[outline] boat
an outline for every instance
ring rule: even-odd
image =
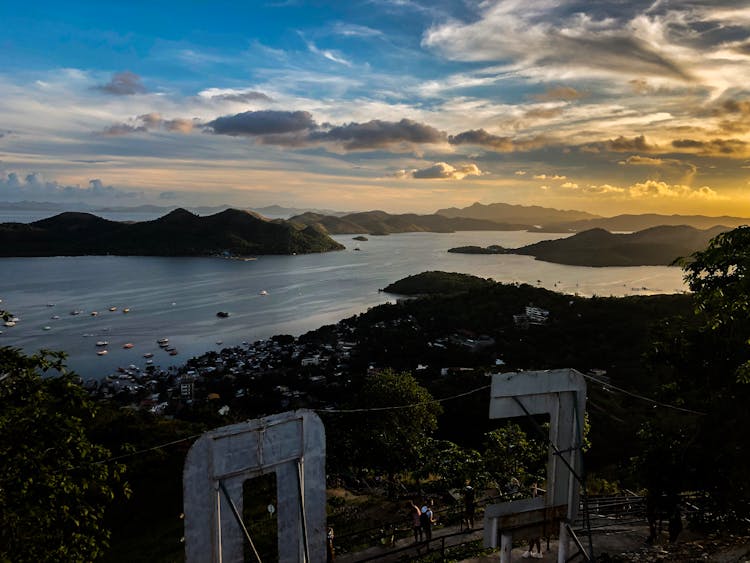
[[[223,341],[219,340],[220,341],[216,341],[216,345],[222,345],[223,343]]]
[[[265,290],[261,290],[259,293],[259,295],[263,296],[267,296],[270,294]]]
[[[16,323],[13,321],[6,321],[4,324],[4,326],[9,327],[14,327]]]
[[[361,249],[358,247],[356,247],[352,250],[356,251],[360,251]]]
[[[154,354],[149,352],[142,355],[144,356],[142,357],[147,358],[151,358],[155,355]]]
[[[98,312],[97,311],[93,311],[89,314],[92,316],[98,316]]]
[[[95,353],[100,356],[103,356],[109,353],[108,352],[106,349],[102,349],[104,350],[99,350]]]
[[[80,315],[81,311],[77,310],[74,310],[69,313],[73,316]]]
[[[123,308],[122,311],[124,313],[129,313],[130,311],[130,309],[128,308]]]
[[[157,344],[161,345],[165,345],[169,343],[169,339],[167,338],[162,338],[157,340]]]
[[[109,306],[109,311],[113,312],[117,310],[117,307],[115,306],[111,306],[110,308]]]
[[[60,318],[60,316],[58,315],[54,315],[50,318],[53,320],[61,319]]]
[[[106,346],[110,343],[107,341],[97,341],[96,344],[96,346],[103,347],[101,346]]]
[[[178,351],[176,349],[172,349],[169,353],[169,355],[174,356],[178,354]]]
[[[51,330],[51,326],[44,326],[43,329],[45,331]]]
[[[220,311],[218,312],[217,312],[216,316],[222,318],[226,318],[230,316],[230,312]]]
[[[146,362],[147,365],[153,365],[153,361],[152,359],[148,359]]]
[[[47,303],[47,307],[53,307],[56,305],[53,303]]]
[[[124,350],[125,349],[130,349],[134,347],[134,344],[132,343],[127,343],[123,345]]]

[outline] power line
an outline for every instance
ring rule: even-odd
[[[384,411],[405,409],[445,402],[467,396],[483,390],[489,389],[491,385],[485,385],[466,392],[439,399],[434,399],[417,403],[410,404],[379,407],[368,407],[352,409],[312,409],[316,412],[323,413],[328,413],[343,414],[350,413],[373,412],[380,412]]]
[[[310,409],[315,412],[323,414],[343,414],[392,411],[437,404],[465,397],[491,388],[491,385],[484,385],[465,392],[442,398],[403,405],[398,405],[378,407],[367,407],[352,409]],[[635,398],[658,406],[696,415],[704,416],[708,413],[693,410],[661,402],[626,390],[587,374],[582,374],[585,378],[605,387]],[[92,463],[92,465],[100,465],[140,455],[199,438],[204,433],[200,433],[147,448],[109,458]]]
[[[661,402],[651,398],[631,392],[596,378],[596,377],[586,374],[582,374],[585,378],[595,382],[609,389],[612,389],[629,396],[655,405],[695,415],[706,416],[707,413],[686,408],[666,403]]]

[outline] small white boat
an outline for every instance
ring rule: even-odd
[[[151,365],[153,364],[153,360],[152,359],[148,359],[146,362],[147,365]]]
[[[259,293],[259,295],[263,296],[267,296],[270,294],[265,290],[261,290]]]
[[[124,313],[129,313],[130,311],[130,309],[128,308],[123,308],[122,311]]]
[[[219,340],[220,341],[216,341],[216,345],[222,345],[223,343],[223,341]]]
[[[74,316],[82,314],[80,313],[82,312],[78,310],[74,310],[70,312],[70,315]]]
[[[123,349],[130,349],[134,347],[134,344],[132,343],[127,343],[123,345]]]
[[[47,307],[53,307],[56,305],[53,303],[47,303]]]
[[[61,319],[60,318],[60,316],[58,315],[54,315],[50,318],[53,320]]]
[[[105,349],[95,352],[100,356],[103,356],[109,353],[108,352],[106,349]]]
[[[43,329],[44,331],[48,331],[51,330],[51,326],[44,326]]]
[[[103,347],[101,346],[106,346],[110,343],[107,341],[97,341],[96,344],[96,346]]]
[[[98,311],[93,311],[89,314],[92,316],[98,316]]]
[[[162,338],[157,340],[157,343],[160,345],[164,344],[165,345],[169,343],[169,339],[167,338]]]
[[[13,327],[17,324],[13,321],[6,321],[5,323],[4,321],[4,326],[9,327]]]
[[[154,354],[149,352],[142,355],[144,356],[142,357],[147,358],[152,358]]]
[[[111,306],[110,308],[109,306],[109,311],[111,311],[112,312],[117,311],[117,307],[115,306]]]

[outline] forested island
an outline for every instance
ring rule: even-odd
[[[717,226],[704,230],[683,225],[654,227],[634,233],[611,233],[603,229],[591,229],[566,238],[545,241],[510,250],[497,245],[492,245],[485,248],[474,246],[451,248],[447,252],[473,254],[517,254],[534,256],[537,260],[570,265],[595,267],[618,266],[673,265],[677,259],[688,256],[697,251],[704,249],[712,238],[721,233],[729,230],[728,226]]]
[[[113,255],[174,256],[235,255],[242,256],[261,254],[297,254],[332,251],[345,248],[319,229],[312,226],[300,228],[284,220],[270,221],[248,212],[232,209],[201,217],[180,208],[156,220],[139,222],[126,222],[112,221],[87,213],[68,212],[28,224],[18,223],[0,223],[0,256]]]
[[[489,373],[570,367],[587,375],[588,432],[585,459],[589,494],[635,491],[665,500],[664,511],[679,507],[680,494],[689,490],[696,519],[684,521],[696,530],[745,534],[750,504],[746,487],[748,409],[750,394],[750,315],[747,283],[749,227],[720,234],[684,268],[692,294],[589,298],[561,294],[526,285],[503,284],[460,274],[428,272],[394,282],[387,290],[424,296],[387,304],[297,337],[285,335],[204,354],[172,370],[124,371],[85,392],[71,375],[40,377],[41,371],[54,374],[60,358],[46,354],[31,357],[0,347],[4,375],[0,385],[0,428],[15,430],[0,433],[0,473],[3,477],[4,511],[0,513],[0,529],[18,550],[46,552],[58,544],[102,556],[104,561],[178,561],[182,550],[180,471],[189,445],[203,430],[296,408],[314,409],[322,416],[327,430],[328,523],[336,527],[342,552],[373,540],[366,530],[402,517],[404,499],[429,495],[450,508],[450,491],[467,483],[500,496],[513,478],[526,487],[544,476],[545,443],[534,437],[534,426],[524,420],[499,424],[488,419]],[[40,519],[38,514],[53,514],[65,502],[68,525],[80,530],[81,546],[70,544],[57,518]],[[181,387],[188,382],[192,390],[187,400]]]

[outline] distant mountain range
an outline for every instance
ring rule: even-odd
[[[176,205],[164,206],[149,204],[134,206],[94,206],[81,202],[66,203],[50,202],[24,201],[12,202],[0,201],[0,210],[11,211],[73,211],[99,213],[145,214],[150,213],[163,215],[181,207]],[[252,211],[269,218],[285,218],[307,212],[312,212],[336,216],[344,215],[349,212],[344,212],[325,209],[293,208],[275,205],[260,207],[254,207],[245,209]],[[227,204],[212,206],[187,206],[183,208],[200,215],[208,215],[234,208]]]
[[[528,229],[529,225],[521,223],[501,223],[479,219],[465,218],[450,218],[436,214],[429,215],[407,214],[389,214],[383,211],[368,211],[370,212],[353,213],[338,217],[313,213],[306,213],[291,217],[289,221],[300,226],[319,226],[331,234],[361,234],[384,235],[393,233],[416,232],[435,232],[448,233],[458,231],[489,231],[522,230]]]
[[[156,220],[130,223],[109,220],[87,213],[67,212],[32,223],[0,223],[0,256],[106,255],[196,256],[226,253],[235,255],[313,253],[345,248],[315,227],[299,228],[283,220],[270,221],[244,211],[230,209],[205,217],[200,217],[183,209],[177,209]]]
[[[621,231],[634,232],[658,226],[678,226],[685,225],[700,229],[707,229],[719,225],[731,228],[735,228],[742,225],[750,224],[750,218],[726,216],[713,217],[709,216],[697,215],[625,214],[607,218],[598,218],[568,222],[545,224],[542,229],[535,229],[541,232],[579,232],[596,228],[604,229],[611,232]]]
[[[484,205],[477,202],[467,208],[454,208],[440,209],[436,213],[443,216],[456,218],[460,217],[478,219],[503,223],[521,223],[531,226],[541,226],[549,224],[594,219],[600,218],[599,216],[575,210],[560,210],[536,206],[527,206],[498,203]]]
[[[599,267],[614,266],[672,265],[677,258],[686,257],[697,251],[705,249],[711,239],[720,233],[729,230],[729,227],[717,226],[704,230],[700,230],[683,225],[654,227],[631,234],[614,234],[602,229],[591,229],[563,239],[549,240],[514,249],[504,249],[494,246],[483,249],[476,247],[462,247],[450,249],[449,252],[477,254],[491,254],[508,253],[534,256],[538,260],[570,265]]]
[[[463,209],[456,208],[442,209],[436,213],[450,217],[459,217],[480,219],[501,222],[526,223],[531,231],[555,233],[566,232],[579,232],[595,228],[604,229],[611,232],[621,231],[633,232],[664,225],[685,225],[700,229],[706,229],[719,225],[734,228],[741,225],[750,224],[750,218],[725,216],[715,217],[699,215],[623,214],[611,217],[603,217],[578,211],[554,209],[536,206],[524,206],[499,203],[486,205],[476,203]]]

